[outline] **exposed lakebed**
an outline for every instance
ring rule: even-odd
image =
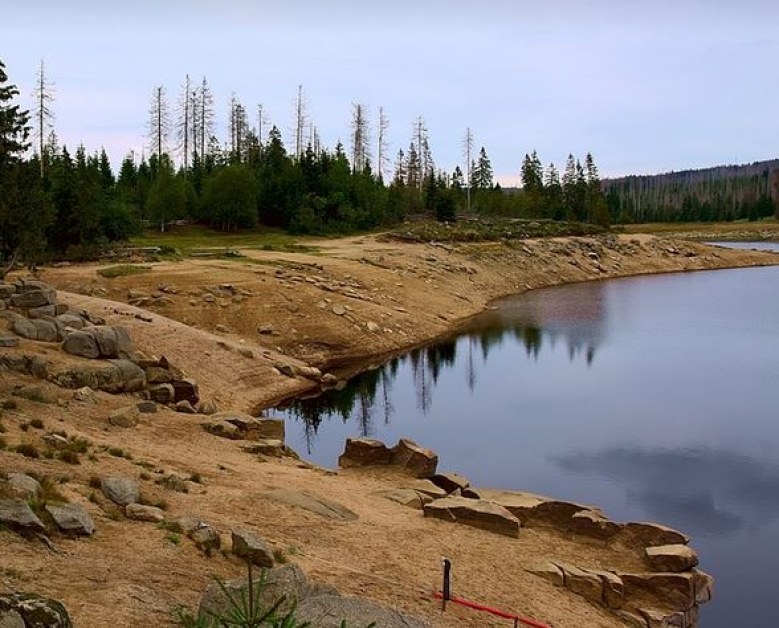
[[[457,337],[414,351],[353,379],[346,389],[294,404],[288,411],[287,443],[311,460],[333,467],[347,436],[368,435],[392,443],[404,435],[439,452],[440,468],[462,472],[475,485],[532,491],[599,506],[614,520],[654,520],[673,526],[691,535],[704,569],[717,578],[716,599],[702,609],[702,626],[734,626],[748,616],[751,625],[772,625],[773,571],[779,552],[779,349],[779,267],[768,267],[633,278],[549,288],[499,301]]]

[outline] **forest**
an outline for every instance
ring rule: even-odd
[[[340,234],[390,227],[410,218],[433,217],[440,221],[454,221],[461,217],[497,216],[592,223],[604,227],[617,222],[753,219],[773,214],[777,189],[776,162],[748,168],[679,173],[657,177],[629,177],[602,182],[593,157],[589,152],[582,161],[569,154],[561,174],[553,162],[544,167],[535,150],[523,156],[520,170],[521,188],[503,190],[494,180],[493,168],[485,147],[476,148],[470,127],[464,133],[463,165],[448,173],[436,166],[425,121],[421,116],[413,122],[408,147],[398,151],[391,168],[385,132],[390,124],[382,107],[373,130],[364,104],[352,105],[349,145],[323,146],[315,125],[307,118],[303,88],[298,87],[293,144],[287,148],[277,127],[268,124],[262,105],[257,105],[256,124],[250,124],[248,109],[233,96],[228,105],[228,138],[221,143],[215,134],[216,107],[206,78],[196,84],[187,75],[175,108],[170,108],[164,86],[152,89],[147,130],[148,154],[128,154],[115,171],[105,151],[90,153],[81,144],[72,151],[59,143],[53,124],[53,94],[43,61],[37,76],[32,112],[24,109],[0,59],[0,266],[10,267],[18,258],[32,264],[52,259],[93,259],[114,242],[124,241],[148,228],[164,231],[182,219],[225,232],[266,226],[296,234]]]

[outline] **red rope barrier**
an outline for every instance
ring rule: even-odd
[[[494,608],[451,595],[447,600],[460,605],[480,611],[487,612],[499,617],[507,619],[516,620],[525,625],[534,628],[551,628],[549,625],[511,613]],[[436,599],[443,599],[443,593],[437,592],[433,594]]]

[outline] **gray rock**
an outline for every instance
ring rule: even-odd
[[[4,524],[12,528],[25,529],[40,531],[44,530],[44,525],[28,505],[26,501],[19,499],[12,499],[8,500],[0,500],[0,524]]]
[[[158,409],[157,403],[153,401],[149,400],[145,400],[137,403],[136,407],[140,413],[156,413]]]
[[[7,611],[0,611],[0,628],[26,628],[25,623],[21,615],[14,610],[9,610]]]
[[[23,473],[12,473],[7,474],[7,483],[11,493],[15,496],[26,501],[38,499],[42,492],[42,486],[35,478]]]
[[[0,281],[0,299],[6,299],[11,297],[16,291],[15,286],[4,282]]]
[[[272,567],[274,562],[272,551],[269,547],[258,535],[251,531],[243,529],[236,529],[231,531],[232,543],[232,553],[255,565],[263,567]]]
[[[31,320],[21,317],[16,317],[13,321],[10,327],[10,331],[24,338],[35,340],[37,340],[37,329]]]
[[[62,345],[62,349],[67,353],[74,355],[91,359],[97,359],[100,355],[100,351],[95,337],[85,331],[74,331],[66,337]]]
[[[59,338],[59,331],[54,323],[49,320],[36,319],[31,321],[36,330],[36,339],[43,342],[56,342]]]
[[[125,510],[125,515],[130,519],[141,521],[158,523],[164,520],[164,513],[161,509],[156,507],[134,503],[126,505]]]
[[[139,411],[137,406],[128,406],[114,410],[109,414],[108,421],[111,425],[124,428],[131,428],[136,426],[139,421]]]
[[[67,313],[57,315],[55,321],[59,328],[63,330],[69,328],[75,330],[82,330],[84,326],[84,321],[81,317]]]
[[[455,522],[512,537],[518,537],[521,525],[519,520],[506,509],[491,502],[460,497],[449,497],[433,501],[424,506],[424,515],[450,522]]]
[[[21,344],[19,338],[7,336],[0,334],[0,348],[10,348],[17,347]]]
[[[22,617],[24,624],[27,628],[72,628],[73,625],[67,611],[62,603],[56,600],[44,597],[31,593],[6,593],[0,595],[0,613],[7,613],[12,610]]]
[[[204,524],[194,530],[188,535],[194,543],[196,547],[208,555],[213,551],[219,549],[221,545],[221,539],[216,530],[207,524]]]
[[[109,476],[101,479],[101,487],[102,491],[106,497],[115,503],[121,506],[126,506],[129,504],[138,502],[139,496],[139,487],[137,482],[128,478],[120,476]]]
[[[181,400],[176,403],[174,408],[176,412],[188,414],[196,414],[196,411],[188,400]]]
[[[170,370],[154,365],[145,368],[146,377],[149,384],[156,384],[169,383],[173,381],[173,375]]]
[[[218,408],[216,403],[212,400],[205,400],[207,401],[202,401],[198,404],[197,409],[198,413],[205,415],[213,415],[218,412]]]
[[[358,515],[339,503],[309,494],[289,489],[279,488],[265,493],[265,497],[271,500],[310,511],[329,519],[340,521],[352,521],[357,519]]]
[[[100,356],[104,358],[116,358],[118,355],[118,343],[116,331],[112,326],[96,326],[89,329],[88,331],[94,338],[97,344]]]
[[[29,318],[34,319],[45,317],[54,317],[59,314],[57,305],[47,305],[35,308],[31,308],[28,312]]]
[[[88,403],[96,403],[97,399],[94,390],[87,386],[78,389],[74,391],[73,395],[73,399],[76,401]]]
[[[56,303],[56,291],[49,289],[10,295],[10,301],[13,306],[24,309],[36,308]]]
[[[45,508],[52,518],[59,529],[66,533],[85,536],[88,536],[94,533],[94,524],[89,514],[81,505],[75,504],[63,504],[59,505],[47,504]]]
[[[151,399],[156,402],[163,404],[165,404],[173,402],[175,395],[173,387],[171,384],[157,384],[159,385],[150,386],[148,391]]]
[[[366,599],[354,597],[329,594],[304,598],[299,604],[296,610],[295,616],[298,621],[309,621],[310,625],[319,628],[340,628],[344,620],[348,626],[366,626],[373,623],[382,628],[425,628],[428,624],[418,619],[390,608],[385,607]]]

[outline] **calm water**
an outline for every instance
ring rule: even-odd
[[[476,485],[527,490],[598,505],[616,520],[656,520],[689,532],[707,570],[717,577],[716,600],[702,608],[703,627],[776,626],[776,568],[779,552],[779,268],[768,267],[634,278],[551,288],[501,301],[460,337],[412,353],[355,379],[349,388],[287,409],[289,445],[316,462],[334,467],[346,436],[369,435],[393,444],[404,435],[439,452],[439,468],[463,473]]]

